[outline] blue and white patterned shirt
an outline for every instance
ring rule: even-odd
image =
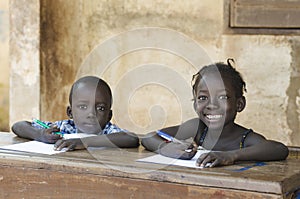
[[[77,133],[77,129],[73,120],[69,120],[69,119],[67,120],[63,120],[54,122],[43,121],[46,125],[50,126],[54,124],[55,125],[61,130],[59,131],[65,134],[73,134]],[[127,130],[119,128],[118,126],[113,124],[110,122],[108,122],[102,132],[98,132],[100,133],[97,135],[102,135],[115,133],[122,132],[128,132]],[[42,127],[33,121],[32,124],[33,127],[41,129],[44,127]]]

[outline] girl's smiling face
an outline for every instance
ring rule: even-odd
[[[195,110],[199,117],[209,128],[214,129],[219,129],[225,126],[230,124],[234,124],[234,120],[238,111],[239,112],[244,108],[245,102],[245,98],[243,97],[237,98],[236,96],[235,89],[229,77],[223,76],[217,72],[207,72],[202,76],[195,89],[194,96],[195,101],[194,106]]]

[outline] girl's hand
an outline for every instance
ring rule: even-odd
[[[54,150],[60,151],[61,150],[64,148],[66,148],[66,151],[70,151],[80,149],[84,149],[86,148],[80,138],[74,138],[72,139],[65,139],[67,140],[62,139],[57,141],[54,146]]]
[[[35,140],[46,143],[50,143],[51,144],[56,143],[60,138],[61,140],[61,136],[57,134],[52,133],[55,132],[59,132],[59,128],[55,125],[53,125],[50,128],[46,129],[41,129],[39,137],[35,138]]]
[[[188,160],[192,159],[197,152],[197,146],[195,142],[184,141],[181,143],[177,143],[173,142],[167,143],[163,143],[159,148],[159,153],[162,155],[169,157],[181,159]]]
[[[234,164],[235,158],[235,154],[232,152],[229,151],[225,152],[218,151],[214,152],[211,152],[200,155],[200,156],[197,160],[197,166],[199,166],[203,168],[208,167],[212,167],[224,165],[230,165]]]

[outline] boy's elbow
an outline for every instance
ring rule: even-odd
[[[12,132],[17,135],[20,136],[20,129],[22,129],[22,122],[17,122],[13,124],[11,128]]]
[[[129,147],[130,147],[134,148],[139,146],[140,145],[140,141],[138,136],[134,133],[127,133],[128,137],[128,139]]]

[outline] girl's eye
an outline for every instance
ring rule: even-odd
[[[204,101],[208,99],[208,97],[206,96],[198,96],[198,100],[200,101]]]
[[[229,97],[226,95],[222,95],[218,97],[220,98],[219,99],[223,100],[227,100]]]
[[[96,109],[98,111],[105,111],[107,109],[103,106],[97,106]]]

